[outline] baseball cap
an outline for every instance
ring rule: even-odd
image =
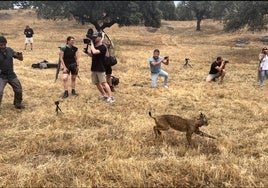
[[[95,32],[92,36],[92,38],[102,37],[102,33],[100,32],[96,33]]]

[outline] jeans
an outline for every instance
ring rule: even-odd
[[[158,73],[151,73],[151,82],[152,80],[151,85],[154,89],[157,85],[157,80],[159,76],[163,76],[164,78],[164,85],[167,86],[168,82],[168,73],[162,70]]]
[[[18,78],[10,79],[6,79],[0,78],[0,106],[2,101],[3,96],[3,92],[5,87],[7,83],[10,84],[14,92],[14,99],[13,104],[16,105],[20,105],[22,102],[22,87],[20,81],[19,82]]]
[[[260,77],[260,85],[263,86],[264,84],[265,79],[268,78],[268,70],[261,70]]]

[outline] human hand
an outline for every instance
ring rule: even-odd
[[[18,60],[23,61],[23,56],[22,52],[17,52],[17,54],[16,55]]]

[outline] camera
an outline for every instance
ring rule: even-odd
[[[87,53],[88,53],[88,46],[92,44],[90,44],[90,39],[94,41],[98,36],[98,34],[93,34],[93,29],[91,28],[89,29],[88,30],[86,36],[88,38],[83,39],[84,44],[88,45],[86,47],[85,49],[84,47],[84,52]]]

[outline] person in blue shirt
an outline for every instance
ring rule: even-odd
[[[157,80],[159,76],[163,76],[164,78],[164,87],[167,88],[168,88],[168,76],[169,76],[167,72],[163,70],[162,71],[161,64],[164,63],[166,65],[170,64],[169,63],[169,57],[167,56],[164,57],[160,56],[160,52],[159,49],[155,49],[153,52],[153,56],[149,58],[149,62],[151,74],[151,84],[152,88],[156,88],[157,86]]]

